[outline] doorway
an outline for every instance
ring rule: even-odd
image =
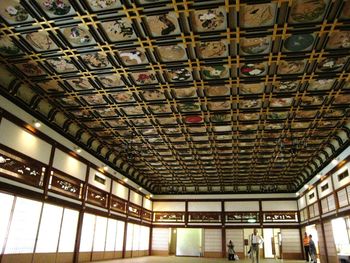
[[[202,255],[202,249],[203,229],[197,228],[177,228],[176,239],[176,256],[198,256],[198,257]]]
[[[305,227],[305,231],[307,234],[308,235],[312,235],[312,240],[314,241],[316,248],[316,252],[317,256],[319,254],[318,247],[318,236],[317,229],[315,224],[311,225]]]
[[[280,250],[281,242],[281,238],[280,229],[278,228],[265,228],[263,229],[264,249],[264,258],[272,258],[279,259],[281,258],[280,254],[281,248]]]

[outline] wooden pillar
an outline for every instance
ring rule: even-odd
[[[128,189],[128,198],[126,206],[126,216],[124,228],[123,246],[122,254],[122,258],[125,258],[126,250],[127,231],[128,220],[129,212],[130,193],[130,189]]]
[[[323,237],[324,247],[325,254],[326,260],[326,262],[321,262],[324,263],[328,263],[328,256],[327,245],[325,233],[322,216],[322,209],[321,202],[319,198],[319,195],[317,186],[315,186],[315,190],[317,199],[317,203],[319,211],[320,219],[320,223]]]
[[[51,175],[54,158],[54,156],[56,148],[56,144],[52,144],[52,146],[50,156],[49,163],[46,169],[43,181],[44,195],[44,199],[46,199],[48,198],[48,194],[49,186]]]
[[[222,231],[222,257],[225,258],[226,256],[226,236],[225,219],[225,202],[223,201],[221,201],[221,215]]]

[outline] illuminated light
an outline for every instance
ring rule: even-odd
[[[76,147],[75,150],[77,153],[81,153],[82,149],[80,147]]]
[[[320,176],[322,175],[318,174],[315,176],[319,179],[322,177]]]
[[[124,178],[123,181],[126,182],[128,181],[128,178]]]
[[[334,165],[337,165],[339,162],[339,160],[337,159],[333,159],[331,163]]]
[[[108,171],[109,167],[108,169],[108,166],[103,166],[103,170],[106,171]]]
[[[249,218],[248,221],[248,223],[256,223],[256,219],[253,218]]]
[[[298,191],[296,194],[296,196],[299,196],[300,195]]]
[[[307,184],[303,187],[306,189],[310,188],[309,187],[309,185]]]
[[[142,189],[142,187],[139,187],[138,190],[141,191]]]
[[[150,194],[150,198],[153,198],[153,194]]]
[[[41,123],[39,121],[35,120],[34,119],[33,123],[36,128],[40,128],[41,127]]]

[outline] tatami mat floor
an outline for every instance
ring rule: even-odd
[[[230,262],[226,259],[217,259],[207,258],[185,257],[180,257],[170,256],[166,257],[156,256],[150,256],[148,257],[144,257],[124,259],[112,260],[103,261],[99,261],[99,263],[215,263]],[[261,258],[260,263],[303,263],[306,261],[296,260],[284,260],[266,259],[262,259]],[[251,259],[242,259],[238,261],[234,261],[234,262],[239,263],[251,263]]]

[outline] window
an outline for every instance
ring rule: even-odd
[[[311,193],[309,196],[309,198],[310,200],[315,197],[315,193]]]
[[[96,216],[94,215],[85,213],[84,216],[82,228],[81,240],[80,243],[80,250],[78,251],[85,252],[91,252],[92,250],[93,241],[94,237],[95,219]]]
[[[332,226],[334,239],[338,254],[347,254],[350,249],[349,230],[350,232],[348,221],[349,223],[349,218],[344,218],[340,217],[331,221],[332,222]]]
[[[321,190],[322,192],[328,189],[329,187],[328,183],[324,184],[326,185],[321,186]]]
[[[348,170],[344,171],[344,172],[339,174],[338,176],[338,180],[339,182],[345,178],[348,177],[349,173],[348,174]]]
[[[16,198],[16,201],[8,239],[5,250],[5,254],[22,253],[29,253],[33,252],[38,226],[42,206],[41,202],[34,201],[22,198]]]
[[[8,228],[10,216],[11,214],[12,205],[13,207],[14,196],[9,195],[0,193],[1,214],[0,219],[0,248],[3,248],[4,239],[5,239]]]
[[[65,208],[63,214],[62,226],[61,229],[59,246],[58,251],[61,252],[73,252],[74,250],[76,234],[78,221],[79,213],[78,211],[73,210]]]
[[[40,225],[38,239],[36,248],[36,252],[56,252],[59,236],[61,224],[63,209],[64,208],[48,204],[44,204],[43,209]]]

